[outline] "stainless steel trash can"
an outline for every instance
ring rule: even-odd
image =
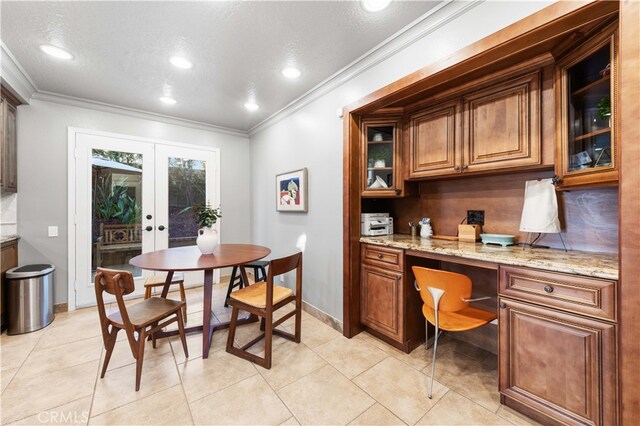
[[[53,273],[55,266],[48,264],[32,264],[9,269],[6,273],[6,306],[8,313],[8,326],[7,333],[11,335],[31,332],[45,327],[53,321],[54,317],[53,288]]]

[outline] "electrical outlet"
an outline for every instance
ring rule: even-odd
[[[48,226],[48,237],[58,237],[58,227],[56,226]]]

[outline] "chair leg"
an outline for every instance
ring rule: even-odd
[[[139,332],[138,344],[136,362],[136,383],[135,388],[136,392],[139,391],[141,378],[142,368],[143,364],[145,341],[146,334],[145,329],[141,329]]]
[[[264,346],[265,344],[264,355],[264,363],[263,367],[267,369],[271,369],[272,357],[272,349],[273,327],[273,313],[269,314],[266,319],[265,330],[265,341]]]
[[[179,288],[181,301],[185,303],[185,304],[182,309],[182,314],[185,325],[188,321],[187,316],[187,312],[186,295],[184,285],[184,281],[180,281],[179,284]]]
[[[144,299],[149,299],[151,296],[151,290],[152,290],[151,286],[147,286],[146,288],[145,286],[145,292]]]
[[[260,329],[261,331],[265,331],[265,319],[263,316],[260,321]]]
[[[295,307],[296,311],[295,316],[295,342],[300,344],[301,340],[301,315],[302,307],[301,303],[302,303],[301,295],[296,295]]]
[[[117,334],[120,329],[116,327],[110,326],[112,327],[109,336],[109,338],[105,346],[106,351],[100,378],[104,378],[106,373],[111,356],[117,339]]]
[[[236,279],[236,275],[238,268],[237,266],[233,266],[232,272],[229,283],[227,293],[225,299],[224,307],[228,307],[228,305],[227,301],[229,298],[233,288]],[[241,287],[242,289],[242,284]]]
[[[432,399],[432,391],[435,371],[436,359],[436,355],[439,333],[439,329],[437,323],[435,326],[435,335],[433,347],[433,352],[432,363],[430,383],[428,395],[428,399]]]
[[[267,276],[265,267],[260,267],[261,275],[262,273],[261,281],[266,281],[266,278]]]
[[[181,309],[176,312],[176,313],[178,320],[178,329],[182,344],[186,359],[187,358],[189,357],[184,327],[184,322],[182,310]]]
[[[237,323],[238,312],[238,308],[234,306],[232,309],[231,320],[229,327],[227,343],[226,348],[227,352],[231,353],[231,350],[233,346],[234,342]]]

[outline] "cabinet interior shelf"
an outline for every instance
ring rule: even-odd
[[[367,141],[368,144],[392,144],[393,142],[393,140],[385,140],[381,141]]]
[[[609,82],[610,78],[610,75],[607,75],[603,77],[590,83],[583,87],[573,92],[572,95],[573,96],[579,95],[597,86],[606,82]]]
[[[604,128],[606,129],[602,129],[584,134],[579,136],[576,136],[573,140],[578,141],[590,138],[598,135],[607,133],[611,131],[611,128]]]
[[[369,167],[371,168],[367,168],[367,170],[373,170],[371,171],[380,170],[393,170],[393,167]]]

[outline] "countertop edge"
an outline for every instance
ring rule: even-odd
[[[2,245],[17,241],[18,240],[21,238],[19,235],[14,235],[10,236],[0,237],[0,244],[2,244]]]
[[[434,248],[406,242],[387,240],[380,240],[379,237],[361,237],[359,241],[363,243],[396,248],[440,255],[444,255],[491,263],[513,266],[518,266],[548,271],[565,273],[590,277],[617,281],[619,277],[618,271],[611,268],[588,268],[578,265],[571,265],[563,262],[551,263],[548,261],[532,259],[511,259],[504,255],[497,255],[485,253],[478,255],[449,248]],[[575,254],[598,256],[598,253],[570,251]],[[481,242],[476,244],[482,246]]]

